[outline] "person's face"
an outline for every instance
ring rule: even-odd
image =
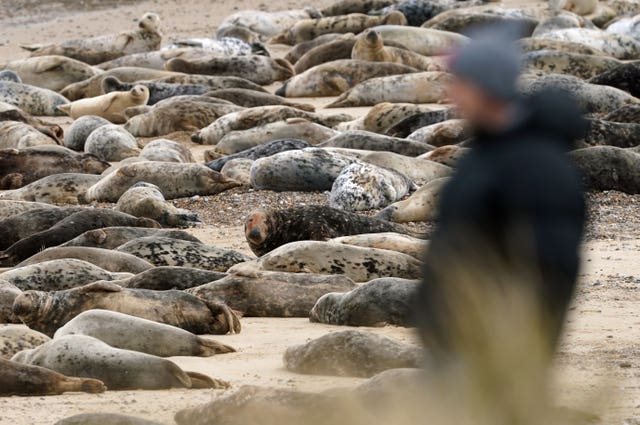
[[[460,117],[466,119],[472,128],[481,129],[492,129],[499,125],[497,121],[498,116],[502,114],[505,105],[487,96],[482,90],[472,83],[460,78],[455,78],[448,87],[448,97],[457,107],[459,111]]]

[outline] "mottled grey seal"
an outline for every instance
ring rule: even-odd
[[[310,144],[302,140],[277,140],[253,147],[252,148],[211,161],[207,162],[205,165],[216,171],[221,171],[222,168],[228,161],[239,158],[245,158],[253,160],[265,157],[268,157],[281,152],[303,149],[311,146]]]
[[[456,108],[449,108],[433,110],[420,110],[408,108],[407,112],[403,118],[398,120],[392,125],[386,128],[383,132],[388,135],[396,137],[407,137],[414,132],[421,128],[445,121],[458,118],[458,114]]]
[[[144,259],[157,266],[183,266],[223,272],[234,265],[252,259],[247,256],[236,251],[219,248],[203,244],[157,236],[150,236],[132,240],[117,248],[118,252],[128,253]]]
[[[187,289],[207,283],[219,280],[227,276],[228,274],[219,272],[196,268],[173,266],[158,266],[133,276],[130,278],[118,280],[116,283],[122,287],[136,289],[147,289],[159,291],[176,289],[181,290]]]
[[[588,55],[602,55],[607,56],[604,52],[587,45],[579,43],[541,38],[536,38],[528,37],[517,40],[518,47],[524,52],[532,52],[540,50],[549,50],[567,52]]]
[[[572,75],[584,79],[588,79],[604,72],[612,70],[619,66],[621,62],[615,59],[604,56],[579,54],[580,53],[565,52],[550,50],[540,50],[524,54],[524,65],[530,68],[542,71],[555,73]]]
[[[471,130],[464,119],[452,119],[425,126],[413,132],[407,136],[406,139],[438,147],[457,144],[471,137]]]
[[[61,327],[82,312],[93,309],[102,309],[119,312],[178,327],[196,334],[214,334],[239,333],[240,323],[236,315],[225,305],[219,302],[206,302],[194,296],[178,290],[160,291],[123,288],[113,282],[100,281],[70,290],[50,292],[27,291],[18,296],[14,303],[14,311],[29,327],[51,336]]]
[[[339,38],[323,43],[312,48],[298,59],[294,66],[295,73],[299,74],[315,66],[331,61],[343,59],[351,59],[351,54],[356,41],[354,34],[349,33],[343,35]],[[352,58],[356,60],[361,58]]]
[[[217,144],[224,136],[232,131],[243,130],[266,124],[291,118],[301,118],[327,126],[332,127],[339,123],[353,118],[345,114],[321,115],[286,106],[276,105],[265,106],[243,109],[243,110],[225,115],[208,126],[199,131],[192,136],[192,141],[202,144]]]
[[[393,204],[384,209],[376,215],[377,218],[394,222],[402,223],[405,222],[430,221],[436,218],[439,196],[443,187],[447,182],[448,178],[439,178],[431,181],[424,185],[405,200],[400,201]]]
[[[213,149],[214,152],[225,155],[237,153],[256,146],[276,140],[287,139],[297,139],[304,140],[313,145],[317,145],[339,134],[337,131],[316,123],[307,120],[303,118],[291,118],[282,121],[278,121],[271,123],[244,130],[233,131],[227,134],[217,143]]]
[[[90,66],[83,62],[66,57],[52,55],[54,56],[44,56],[8,61],[0,66],[13,71],[17,73],[23,83],[47,89],[58,92],[70,84],[85,80],[99,74],[99,70]]]
[[[630,148],[640,145],[640,123],[619,123],[596,119],[587,119],[586,124],[587,132],[582,140],[588,145],[606,145],[615,146],[623,148]]]
[[[259,10],[243,10],[232,14],[226,17],[220,25],[221,28],[236,26],[243,27],[262,36],[267,37],[273,36],[295,24],[299,19],[313,18],[317,18],[322,15],[314,8],[306,8],[302,9],[298,9],[270,12]]]
[[[101,201],[116,202],[125,191],[138,182],[146,182],[156,185],[160,190],[166,199],[172,199],[196,195],[208,195],[215,194],[240,185],[236,182],[228,179],[220,174],[201,164],[189,164],[162,162],[142,162],[126,165],[119,168],[98,182],[87,190],[87,199]]]
[[[444,72],[422,72],[400,75],[372,78],[358,84],[341,95],[335,101],[325,106],[329,108],[337,107],[372,106],[385,102],[396,103],[439,103],[445,100],[447,88],[453,77],[449,74]]]
[[[378,151],[366,152],[365,150],[363,155],[357,155],[361,160],[378,166],[396,171],[415,181],[422,183],[443,177],[450,176],[454,171],[449,167],[429,161],[397,154],[392,152],[382,152]],[[348,152],[347,155],[353,154]],[[351,151],[356,153],[359,151]]]
[[[0,71],[0,81],[9,81],[18,83],[22,83],[22,81],[20,77],[17,73],[12,70],[8,69],[7,69]]]
[[[101,176],[91,174],[69,173],[62,173],[44,177],[21,188],[2,192],[0,192],[0,199],[30,201],[57,204],[75,204],[86,203],[87,200],[86,195],[87,190],[101,180]]]
[[[258,317],[308,317],[309,312],[317,300],[324,294],[334,291],[348,291],[356,287],[355,283],[346,276],[313,274],[308,273],[260,272],[254,276],[231,275],[219,280],[191,288],[185,291],[206,301],[211,300],[221,300],[235,310],[242,312],[243,316]]]
[[[63,132],[62,127],[54,123],[37,118],[17,107],[17,106],[0,101],[0,121],[17,121],[22,122],[31,126],[40,132],[54,140],[57,144],[61,144],[63,137]]]
[[[238,88],[230,88],[226,89],[221,89],[207,92],[207,96],[213,97],[230,101],[239,106],[251,108],[252,107],[274,105],[279,105],[288,106],[304,110],[310,112],[315,112],[315,108],[313,105],[293,102],[289,102],[286,98],[268,93],[260,92],[254,90]]]
[[[103,382],[111,390],[138,389],[194,388],[226,388],[229,384],[209,378],[205,375],[186,372],[169,360],[143,353],[111,347],[98,339],[83,335],[66,335],[52,340],[34,349],[21,352],[14,356],[13,360],[26,365],[39,366],[65,374],[97,379]]]
[[[280,246],[291,242],[307,240],[325,240],[342,236],[353,235],[368,232],[392,232],[405,233],[404,229],[398,225],[359,214],[319,205],[307,205],[278,210],[256,210],[247,215],[244,226],[245,237],[252,251],[257,255],[261,256]]]
[[[640,175],[637,171],[640,166],[640,154],[628,149],[609,146],[596,146],[577,150],[568,153],[571,160],[580,169],[585,187],[594,190],[616,190],[631,194],[640,193]]]
[[[311,40],[296,44],[293,48],[289,49],[284,58],[286,60],[295,65],[298,60],[308,52],[314,48],[326,43],[328,43],[337,39],[342,38],[344,34],[334,33],[327,33],[319,36]]]
[[[13,312],[12,306],[15,300],[22,292],[16,286],[5,281],[0,281],[0,323],[22,323],[20,319]]]
[[[237,181],[243,185],[247,187],[251,185],[250,176],[250,171],[253,164],[254,160],[249,159],[245,158],[237,158],[229,161],[225,163],[221,170],[221,174],[226,177]]]
[[[160,48],[162,36],[159,29],[160,19],[155,13],[146,13],[140,18],[137,29],[118,33],[90,38],[68,40],[58,44],[32,45],[20,45],[25,49],[31,51],[33,56],[52,55],[58,55],[67,56],[93,65],[105,60],[105,56],[110,59],[127,54],[156,50]]]
[[[437,148],[426,154],[420,156],[419,158],[426,159],[430,161],[435,162],[454,168],[456,167],[459,160],[468,152],[469,148],[464,147],[456,145],[448,145]]]
[[[8,81],[0,81],[0,101],[14,105],[26,112],[32,115],[39,116],[61,116],[66,115],[58,109],[58,106],[69,103],[68,99],[53,91],[25,84]]]
[[[120,161],[127,158],[140,155],[140,150],[134,137],[127,131],[121,127],[114,124],[109,124],[97,128],[87,138],[85,144],[85,151],[92,154],[105,161]]]
[[[6,219],[23,213],[29,211],[37,209],[54,210],[59,209],[59,207],[52,205],[43,203],[23,201],[0,200],[0,223]],[[0,231],[0,235],[3,235],[2,231]],[[0,237],[0,241],[4,238]],[[14,240],[9,243],[16,242]],[[2,246],[0,242],[0,250]]]
[[[186,146],[180,143],[166,139],[156,139],[144,146],[139,157],[149,161],[170,162],[179,162],[186,163],[195,162],[191,150]]]
[[[0,150],[0,189],[12,189],[20,187],[50,175],[66,173],[100,174],[109,167],[108,163],[91,154],[78,154],[72,151],[37,149],[22,149]],[[5,184],[7,177],[15,184]]]
[[[378,277],[418,278],[421,274],[421,262],[405,254],[392,251],[372,248],[367,248],[317,241],[301,241],[287,244],[277,248],[258,259],[256,263],[241,264],[230,269],[229,272],[240,271],[246,267],[247,271],[251,267],[269,271],[300,272],[308,272],[324,274],[343,274],[358,282],[365,282]]]
[[[370,210],[384,207],[403,198],[412,191],[416,189],[415,183],[406,176],[394,170],[376,166],[371,164],[354,163],[344,168],[333,183],[329,199],[329,207],[350,211],[357,211]]]
[[[338,125],[336,129],[341,131],[352,130],[364,130],[396,137],[406,137],[410,132],[403,135],[399,135],[389,131],[393,127],[406,119],[421,113],[428,114],[432,113],[443,114],[439,111],[434,111],[433,107],[425,105],[407,104],[409,103],[396,104],[385,102],[377,105],[369,109],[365,116],[349,122]]]
[[[268,92],[263,87],[247,79],[235,76],[219,76],[194,74],[172,73],[175,74],[154,80],[159,83],[184,84],[201,85],[209,88],[209,90],[215,90],[233,88],[247,89],[262,92]]]
[[[603,72],[595,76],[589,80],[589,83],[611,86],[625,91],[636,97],[640,96],[640,64],[636,62],[627,63],[621,64],[612,69]]]
[[[560,29],[543,33],[539,37],[556,40],[575,42],[588,45],[604,52],[618,59],[636,59],[640,57],[640,41],[624,35],[606,32],[598,29],[578,28],[571,28],[567,29]]]
[[[280,96],[293,97],[338,96],[359,83],[371,78],[418,72],[415,68],[400,64],[380,62],[366,62],[349,59],[342,59],[315,66],[287,80],[275,93]]]
[[[69,289],[80,286],[100,280],[112,281],[113,280],[123,279],[133,276],[128,273],[116,273],[110,272],[85,261],[74,259],[59,259],[30,265],[9,270],[0,274],[0,280],[8,281],[23,291],[30,290],[35,290],[52,291]]]
[[[36,146],[41,146],[56,145],[57,141],[39,131],[35,128],[25,123],[17,121],[8,120],[6,121],[0,121],[0,149],[21,149]]]
[[[379,326],[387,324],[401,326],[413,326],[413,304],[419,285],[419,281],[394,278],[381,278],[372,280],[361,286],[345,293],[330,293],[319,299],[311,311],[309,319],[313,322],[345,326]]]
[[[614,122],[632,123],[636,123],[640,122],[640,104],[636,103],[623,106],[615,110],[610,112],[603,117],[604,120]]]
[[[183,95],[201,95],[209,91],[208,87],[201,85],[167,83],[152,81],[146,81],[131,83],[119,81],[116,77],[108,76],[103,79],[102,84],[102,90],[104,93],[121,92],[129,92],[139,86],[145,87],[148,93],[148,101],[139,103],[136,105],[133,104],[130,106],[145,105],[143,104],[154,105],[163,100],[173,97]]]
[[[72,207],[60,208],[48,204],[24,202],[27,205],[17,204],[24,201],[0,201],[0,206],[7,208],[16,208],[15,214],[7,214],[5,218],[0,221],[0,249],[5,249],[14,243],[35,233],[46,230],[64,218],[84,209],[79,207]]]
[[[422,55],[429,56],[439,55],[450,52],[465,43],[468,39],[463,35],[451,32],[428,28],[422,28],[410,26],[388,25],[372,27],[382,38],[386,42],[393,42],[403,46],[410,50]]]
[[[194,242],[200,242],[199,239],[184,231],[136,227],[120,227],[116,226],[90,230],[63,244],[60,246],[79,246],[94,247],[106,249],[114,249],[128,241],[142,237],[157,235]]]
[[[221,76],[234,76],[246,79],[260,85],[267,85],[277,81],[283,81],[293,76],[295,72],[291,64],[283,59],[276,59],[260,55],[250,55],[248,56],[240,56],[225,58],[214,58],[206,60],[193,60],[189,61],[181,58],[175,58],[168,61],[165,65],[165,69],[176,72],[182,72],[190,74],[199,74]]]
[[[396,2],[392,0],[342,0],[335,2],[329,6],[320,10],[322,16],[335,16],[344,15],[352,13],[368,13],[395,4]]]
[[[283,356],[284,365],[287,370],[298,373],[318,375],[345,376],[370,377],[385,370],[397,368],[418,368],[424,355],[420,347],[406,344],[390,338],[367,331],[351,330],[333,332],[303,344],[288,347]]]
[[[184,209],[180,209],[167,202],[157,186],[144,182],[140,182],[135,184],[124,193],[119,199],[116,206],[116,210],[137,217],[146,217],[154,220],[164,226],[171,227],[186,227],[193,226],[200,222],[198,218],[197,214]]]
[[[427,241],[406,234],[393,232],[385,232],[383,233],[370,233],[339,237],[328,240],[331,242],[357,246],[391,250],[406,254],[418,259],[423,258]]]
[[[411,140],[386,136],[371,132],[362,130],[343,131],[317,146],[322,147],[332,147],[376,151],[386,151],[414,157],[435,149],[431,146]]]
[[[65,132],[64,137],[64,146],[77,151],[83,151],[86,140],[93,131],[102,126],[110,124],[111,123],[102,117],[94,116],[83,116],[74,121]]]
[[[23,364],[5,359],[0,359],[0,375],[2,384],[0,384],[0,395],[4,396],[19,395],[24,396],[47,395],[56,395],[68,392],[76,392],[99,393],[104,392],[106,388],[103,382],[95,379],[68,377],[47,368]]]
[[[100,248],[67,246],[68,247],[56,247],[48,248],[32,256],[17,265],[19,267],[41,263],[47,261],[62,259],[79,259],[93,264],[101,268],[109,271],[119,273],[131,273],[136,274],[152,268],[152,264],[142,259],[130,254]]]
[[[112,347],[145,353],[160,357],[185,356],[194,356],[207,357],[223,353],[236,352],[232,347],[210,339],[201,338],[185,330],[172,326],[125,314],[113,311],[94,309],[81,313],[55,332],[54,338],[59,338],[66,335],[85,335],[98,339]]]
[[[525,16],[514,16],[502,15],[480,11],[474,11],[470,10],[466,13],[452,14],[443,19],[431,22],[429,21],[423,23],[423,27],[439,30],[463,34],[468,34],[476,28],[486,26],[511,26],[517,29],[518,35],[525,36],[530,36],[540,21],[536,18]],[[464,6],[459,9],[464,10]],[[454,4],[460,3],[456,1]]]
[[[39,332],[20,326],[0,326],[0,358],[9,359],[22,350],[34,348],[50,340],[51,338]]]

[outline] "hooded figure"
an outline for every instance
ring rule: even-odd
[[[585,220],[585,204],[579,177],[564,154],[583,133],[585,126],[580,112],[568,93],[553,88],[523,99],[517,92],[517,82],[520,72],[520,56],[512,40],[494,28],[494,37],[483,36],[472,40],[452,55],[450,70],[455,77],[449,91],[450,97],[475,133],[468,153],[459,161],[455,175],[443,189],[439,202],[439,224],[431,240],[425,260],[424,281],[417,297],[416,321],[420,334],[436,364],[446,364],[459,355],[460,339],[460,310],[467,307],[456,303],[461,294],[485,294],[490,290],[521,288],[544,321],[545,344],[551,353],[560,334],[565,315],[572,298],[579,267],[578,252]]]

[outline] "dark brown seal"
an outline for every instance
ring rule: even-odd
[[[84,209],[80,207],[59,208],[53,206],[50,208],[39,208],[23,212],[12,216],[0,221],[0,249],[5,249],[24,238],[34,234],[48,229],[65,218]]]
[[[78,288],[56,292],[26,291],[17,297],[13,306],[14,313],[28,326],[49,336],[53,336],[56,330],[85,310],[100,309],[115,311],[178,327],[196,334],[216,334],[237,333],[241,330],[239,320],[229,307],[219,302],[208,302],[179,290],[157,291],[138,289],[125,289],[114,283],[101,281]]]
[[[104,392],[106,388],[103,382],[96,379],[68,377],[64,375],[42,367],[27,365],[0,358],[0,395],[4,396],[17,395],[29,396],[30,395],[57,395],[66,392],[78,392],[99,393]]]
[[[309,240],[317,240],[322,241],[337,237],[368,233],[393,232],[407,234],[406,230],[401,226],[381,220],[324,206],[300,206],[282,210],[258,210],[250,213],[245,222],[245,236],[250,247],[256,255],[261,256],[280,246],[291,242]]]

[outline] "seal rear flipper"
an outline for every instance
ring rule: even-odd
[[[326,108],[330,108],[347,107],[354,106],[350,99],[349,98],[349,94],[350,93],[346,92],[341,95],[333,102],[325,106]]]
[[[101,381],[96,379],[89,378],[85,378],[65,377],[66,379],[60,381],[57,389],[60,393],[69,392],[83,392],[95,394],[105,392],[106,388],[105,384]]]
[[[208,357],[212,356],[216,354],[223,354],[227,353],[236,352],[236,349],[232,347],[214,340],[197,337],[198,347],[198,352],[193,354],[202,357]]]
[[[238,314],[225,304],[221,302],[215,302],[205,301],[217,323],[212,324],[213,330],[212,328],[213,333],[220,334],[233,333],[240,333],[241,329],[241,325],[239,319]]]
[[[177,382],[172,383],[172,387],[177,387],[192,388],[193,385],[192,380],[187,373],[174,363],[168,360],[166,360],[168,370],[166,371],[173,376]]]
[[[25,50],[33,52],[42,48],[45,45],[37,44],[26,45],[24,44],[19,44],[19,47]]]
[[[59,105],[58,104],[57,109],[68,115],[70,115],[71,108],[71,104],[65,104],[61,105]]]
[[[222,380],[214,379],[206,375],[200,373],[194,372],[185,372],[191,380],[191,389],[203,389],[207,388],[220,389],[227,389],[231,387],[230,383]]]

